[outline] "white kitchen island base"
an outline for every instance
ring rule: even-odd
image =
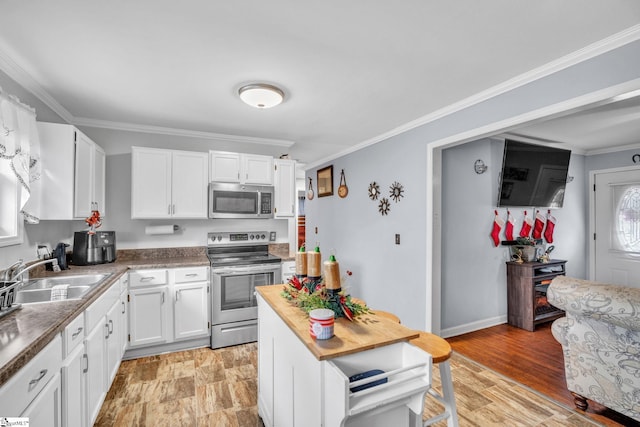
[[[400,338],[388,344],[377,334],[377,330],[396,330],[401,335],[412,336],[413,331],[383,319],[378,319],[372,316],[353,322],[343,319],[336,319],[336,335],[328,340],[314,341],[308,337],[308,321],[304,313],[294,307],[280,305],[279,285],[276,290],[258,291],[258,408],[260,416],[267,427],[297,426],[301,427],[316,426],[335,427],[340,426],[361,427],[412,426],[421,425],[421,421],[425,395],[431,384],[431,355]],[[381,378],[387,378],[385,383],[353,393],[348,389],[360,383],[349,383],[349,376],[374,369],[381,369],[384,373],[361,382],[369,382]],[[375,340],[381,340],[378,346],[371,346]]]

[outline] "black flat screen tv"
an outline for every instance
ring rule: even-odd
[[[500,178],[500,183],[498,203],[498,207],[522,207],[559,208],[563,206],[564,196],[571,151],[557,148],[521,142],[507,139],[505,141],[502,170]]]

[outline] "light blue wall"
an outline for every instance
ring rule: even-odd
[[[409,132],[390,140],[341,158],[332,163],[334,178],[334,195],[305,201],[306,221],[306,241],[310,250],[318,242],[325,261],[333,250],[339,263],[342,276],[346,277],[345,287],[349,293],[365,300],[370,307],[398,314],[406,325],[417,328],[425,323],[424,302],[425,298],[424,279],[425,252],[424,239],[426,232],[424,220],[426,214],[425,191],[426,171],[424,167],[426,153],[424,143]],[[378,210],[380,199],[389,196],[389,188],[396,181],[404,187],[404,195],[397,204],[392,199],[389,213],[384,217]],[[344,169],[349,192],[346,198],[337,197],[341,169]],[[377,201],[372,201],[368,196],[369,185],[374,181],[380,185],[381,195]],[[317,179],[315,170],[307,176],[312,177],[314,190],[317,194]],[[395,234],[400,234],[400,245],[395,245]],[[354,272],[351,276],[346,276],[346,270]]]
[[[541,110],[614,86],[636,82],[640,77],[640,42],[636,41],[426,124],[377,144],[333,160],[334,168],[345,168],[355,191],[361,193],[356,200],[340,200],[335,196],[307,206],[307,241],[319,239],[323,248],[336,247],[341,258],[351,265],[357,265],[361,275],[353,278],[358,284],[353,293],[364,298],[372,307],[395,312],[409,327],[422,328],[431,324],[445,332],[454,333],[499,323],[506,315],[506,282],[504,250],[491,247],[489,237],[497,184],[496,171],[501,165],[498,147],[486,141],[447,152],[441,184],[439,177],[431,178],[432,171],[425,171],[427,144],[443,141],[468,141],[473,134],[485,136],[490,128],[497,133]],[[573,155],[570,173],[575,177],[567,192],[567,207],[558,212],[557,238],[559,243],[555,257],[568,259],[568,273],[584,277],[586,273],[586,256],[587,206],[584,157]],[[428,289],[425,275],[426,245],[426,213],[434,208],[427,205],[426,185],[441,186],[444,191],[442,202],[450,211],[441,215],[443,247],[433,249],[442,256],[442,267],[440,319],[433,320],[438,311],[426,306],[426,292],[431,292],[437,305],[438,288]],[[397,209],[397,215],[378,219],[365,208],[367,183],[391,175],[388,170],[395,170],[399,180],[408,188],[421,190],[406,192],[418,210]],[[414,231],[416,238],[407,244],[392,245],[393,225]],[[481,177],[471,177],[473,163],[478,155],[491,160],[490,172]],[[466,195],[475,205],[458,200],[456,190],[466,190]],[[319,236],[312,235],[314,225],[320,225]],[[306,172],[315,180],[316,167]],[[468,251],[463,249],[466,243],[474,249]],[[434,321],[424,323],[428,317]]]
[[[494,210],[498,210],[500,217],[506,221],[508,209],[496,207],[504,141],[483,139],[443,150],[442,253],[442,329],[449,332],[460,326],[488,320],[505,323],[507,311],[506,284],[506,263],[509,259],[509,251],[507,246],[495,246],[490,236],[494,217]],[[569,174],[574,180],[567,184],[563,208],[553,209],[552,214],[556,219],[552,258],[570,260],[566,266],[568,275],[584,278],[586,273],[587,246],[586,233],[588,227],[585,190],[584,156],[572,154],[570,162]],[[515,221],[515,236],[519,232],[526,209],[529,217],[533,218],[533,208],[510,208]],[[482,159],[489,168],[484,174],[476,175],[473,166],[476,159]],[[499,239],[505,240],[503,227]],[[546,216],[547,212],[543,209],[542,214]]]

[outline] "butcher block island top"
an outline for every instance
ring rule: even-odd
[[[375,314],[375,310],[370,314],[364,314],[351,321],[344,318],[335,318],[334,336],[326,340],[314,340],[309,334],[309,317],[305,312],[280,295],[284,285],[256,286],[256,290],[269,305],[304,344],[318,360],[326,360],[413,339],[419,336],[418,332]]]

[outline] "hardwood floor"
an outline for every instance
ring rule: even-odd
[[[573,397],[566,388],[562,350],[560,345],[551,335],[551,322],[538,326],[534,333],[504,324],[447,339],[454,351],[466,356],[475,361],[535,390],[568,407],[573,408]],[[614,427],[621,426],[640,426],[636,421],[589,401],[589,407],[586,413],[590,418],[605,425]]]

